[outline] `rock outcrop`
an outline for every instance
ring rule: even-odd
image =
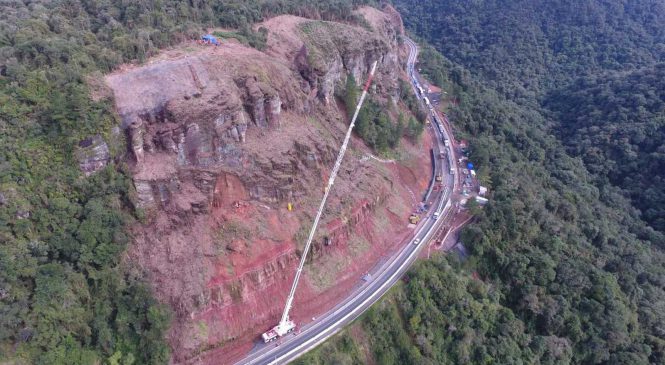
[[[79,163],[79,167],[86,177],[104,168],[110,162],[110,152],[108,146],[102,137],[98,135],[80,141],[75,152],[75,156]]]
[[[269,30],[268,48],[265,53],[231,42],[193,52],[176,50],[145,65],[107,76],[127,138],[137,204],[148,212],[148,222],[133,228],[132,261],[147,272],[159,298],[174,308],[176,315],[170,337],[176,361],[187,359],[219,343],[254,334],[278,314],[303,240],[346,129],[346,119],[333,99],[349,74],[364,81],[373,61],[380,61],[372,93],[375,98],[396,101],[400,68],[397,39],[403,28],[398,17],[372,9],[362,9],[374,29],[286,16],[271,19],[262,25]],[[335,186],[320,234],[316,238],[313,260],[323,260],[332,248],[347,256],[347,242],[356,235],[384,250],[390,245],[377,236],[404,234],[404,226],[389,223],[401,219],[392,213],[376,218],[389,204],[401,206],[407,191],[393,183],[395,171],[363,165],[355,157],[347,157]],[[321,300],[330,300],[344,291],[320,294],[305,283],[295,316],[321,309]],[[346,263],[348,270],[338,276],[339,281],[350,280],[379,254],[366,249],[363,264]],[[199,322],[209,327],[206,337],[199,334]],[[351,150],[366,148],[356,141]],[[297,209],[287,211],[287,202]]]

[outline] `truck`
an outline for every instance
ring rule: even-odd
[[[450,143],[448,139],[444,139],[444,145],[445,147],[449,147],[450,145]]]
[[[430,106],[430,102],[428,98],[426,97],[423,98],[423,99],[425,103],[428,107]]]
[[[409,222],[412,224],[417,224],[419,222],[420,218],[417,214],[411,214],[409,218]]]
[[[443,180],[441,175],[436,175],[435,179],[437,183],[438,182],[442,182],[442,180]]]
[[[278,338],[287,334],[294,331],[296,327],[294,322],[288,319],[285,323],[281,323],[262,334],[262,338],[265,344],[274,341]]]
[[[440,159],[445,159],[446,156],[445,151],[444,149],[444,151],[440,151],[440,154],[439,155]]]

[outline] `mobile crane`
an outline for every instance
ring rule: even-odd
[[[320,205],[314,220],[297,269],[291,289],[287,298],[283,313],[280,322],[275,326],[266,332],[262,334],[262,338],[265,343],[273,341],[295,330],[296,326],[294,322],[290,320],[289,315],[293,302],[294,297],[305,262],[317,227],[328,197],[341,164],[347,148],[355,122],[365,98],[375,72],[377,65],[377,60],[372,65],[370,73],[349,126],[335,164],[331,173]]]

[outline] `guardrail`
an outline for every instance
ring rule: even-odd
[[[434,184],[435,184],[436,170],[436,160],[434,154],[434,150],[430,148],[430,156],[432,173],[427,192],[424,194],[423,199],[422,201],[426,203],[428,200],[433,190]]]

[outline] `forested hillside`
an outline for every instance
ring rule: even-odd
[[[349,330],[304,359],[302,363],[327,363],[328,358],[343,363],[374,361],[383,364],[446,364],[467,363],[524,364],[657,364],[665,362],[665,263],[663,231],[658,231],[663,213],[657,207],[662,195],[663,101],[662,88],[663,30],[665,15],[661,1],[423,1],[397,0],[396,5],[413,33],[443,52],[443,56],[427,46],[419,56],[421,70],[458,100],[447,112],[458,136],[470,140],[471,157],[492,192],[490,202],[464,231],[461,238],[472,255],[460,264],[454,255],[419,264],[395,290]]]
[[[123,264],[122,257],[128,240],[126,226],[144,215],[135,207],[136,195],[121,160],[126,148],[114,129],[119,123],[109,99],[100,94],[93,101],[90,86],[98,84],[100,77],[124,62],[141,62],[161,48],[198,37],[206,27],[219,26],[237,28],[236,35],[252,45],[260,46],[261,35],[251,29],[250,24],[271,15],[289,13],[321,19],[339,19],[353,21],[352,8],[363,1],[342,0],[314,3],[302,0],[291,0],[184,2],[179,1],[119,1],[74,0],[70,1],[5,1],[0,4],[0,362],[38,364],[155,364],[168,362],[169,354],[163,335],[169,324],[169,312],[154,300],[143,280],[144,273]],[[74,153],[78,147],[87,145],[93,136],[100,136],[109,144],[111,163],[102,171],[86,178],[80,169]]]
[[[406,25],[416,34],[425,38],[448,58],[482,76],[485,84],[508,96],[521,99],[540,95],[550,89],[564,85],[578,77],[608,70],[622,71],[635,69],[665,59],[665,30],[663,26],[665,15],[665,4],[658,0],[614,0],[610,1],[588,0],[577,1],[519,0],[490,0],[480,1],[426,0],[422,1],[398,0],[395,7],[403,14]]]
[[[655,65],[665,60],[665,3],[654,0],[626,1],[506,1],[497,0],[478,2],[430,1],[417,2],[397,1],[396,6],[404,15],[405,23],[455,63],[465,67],[481,78],[483,83],[512,100],[545,114],[549,106],[558,108],[547,122],[574,155],[581,156],[600,183],[608,181],[621,189],[652,227],[662,232],[665,213],[657,206],[665,189],[659,179],[655,155],[657,142],[663,138],[662,96],[662,66]],[[609,98],[615,111],[602,121],[607,142],[600,142],[600,136],[595,136],[596,151],[582,148],[588,129],[577,131],[580,127],[599,126],[599,114],[590,114],[611,106]],[[608,90],[595,99],[588,100],[574,90],[587,87],[595,91]],[[649,124],[652,132],[650,142],[638,136],[646,133],[645,124]],[[608,130],[620,123],[622,138],[616,132],[610,138]],[[630,135],[633,139],[621,148],[615,144]],[[609,164],[617,164],[612,176],[607,176]]]
[[[652,67],[645,67],[633,72],[597,76],[578,80],[571,86],[551,93],[545,101],[548,108],[553,111],[558,124],[557,130],[563,143],[573,155],[582,157],[589,171],[597,175],[599,185],[608,183],[621,187],[627,192],[633,203],[642,213],[642,218],[658,231],[665,232],[665,63]]]

